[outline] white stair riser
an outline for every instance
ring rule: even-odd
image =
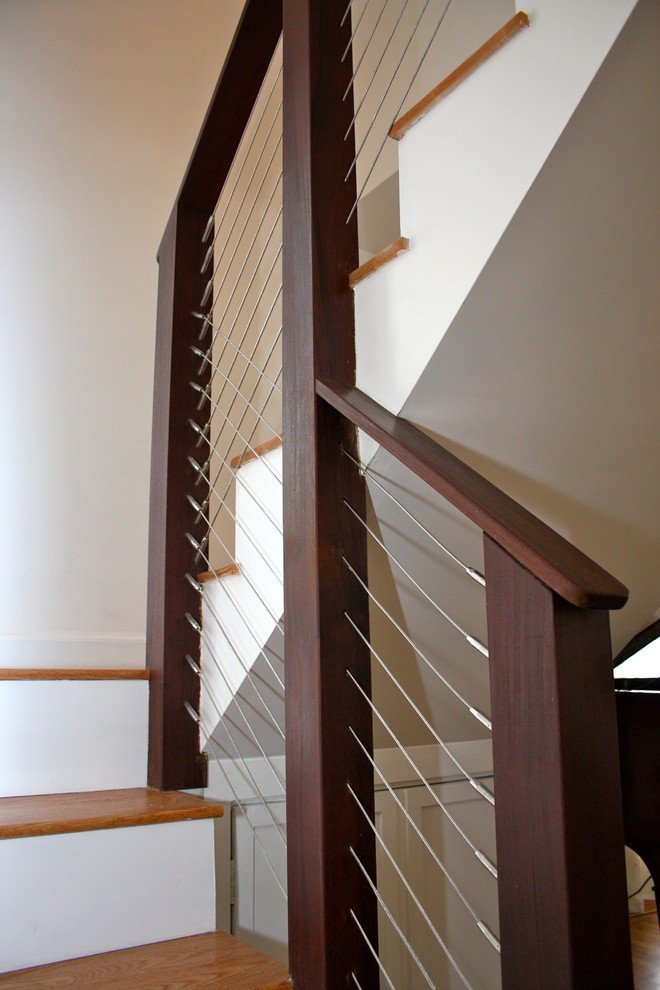
[[[71,958],[210,931],[215,928],[215,889],[213,863],[214,822],[206,820],[3,840],[0,844],[0,886],[4,894],[0,902],[0,971],[4,972]]]
[[[146,786],[148,695],[148,680],[106,681],[32,681],[21,681],[0,681],[0,753],[4,754],[0,767],[0,796],[82,791]]]

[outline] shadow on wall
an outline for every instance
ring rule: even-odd
[[[657,178],[660,167],[660,135],[647,124],[660,113],[657,67],[660,57],[660,8],[651,0],[641,0],[402,410],[402,415],[426,429],[565,536],[629,587],[632,596],[624,611],[612,613],[614,651],[653,618],[658,605],[660,566],[657,494],[660,483],[657,443],[660,408],[657,370],[660,365],[659,313],[660,213]]]

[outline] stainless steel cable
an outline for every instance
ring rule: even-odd
[[[196,347],[190,348],[197,356],[201,355],[206,362],[217,371],[226,382],[237,394],[265,425],[279,440],[283,439],[278,431],[253,404],[247,396],[239,390],[219,368]],[[201,395],[200,403],[206,400],[212,401],[210,392],[195,382],[190,382],[191,387]],[[202,407],[198,404],[197,408],[198,410]]]
[[[219,767],[223,770],[226,781],[232,793],[235,802],[241,810],[253,833],[254,837],[261,849],[265,859],[284,898],[288,902],[288,895],[278,876],[274,866],[262,842],[258,832],[252,825],[247,814],[246,809],[239,797],[228,775],[224,770],[221,757],[218,755],[216,745],[201,717],[188,702],[184,702],[184,706],[190,717],[197,722],[207,735],[207,743]],[[223,721],[223,727],[227,733],[238,756],[244,760],[226,725]],[[276,834],[280,836],[286,847],[286,841],[278,824],[274,822],[276,829]],[[265,801],[257,789],[267,812],[273,821],[273,817],[268,808]]]
[[[486,646],[468,632],[452,617],[433,600],[429,594],[425,591],[374,532],[368,524],[353,508],[344,498],[343,503],[385,553],[390,560],[397,566],[414,586],[440,615],[454,627],[466,640],[470,645],[483,655],[488,657],[488,650]]]
[[[354,115],[344,136],[344,140],[347,140],[348,136],[353,128],[361,109],[382,64],[386,53],[393,39],[407,5],[407,0],[404,0],[394,26],[388,39],[383,48],[382,52],[370,79],[366,86],[363,94],[358,106],[354,111]],[[359,154],[364,143],[363,141],[356,153],[349,169],[345,176],[344,181],[347,181],[357,161]],[[391,77],[392,80],[397,72],[402,60],[401,58]],[[431,0],[425,0],[425,8],[430,1]],[[370,131],[374,121],[367,131],[367,136]],[[389,85],[386,91],[389,91]]]
[[[416,77],[417,72],[423,63],[435,39],[453,0],[448,0],[441,17],[429,40],[421,59],[419,60],[417,69],[409,83],[403,96],[394,114],[394,119],[397,119],[405,102]],[[382,151],[389,137],[389,128],[382,141],[359,191],[346,221],[348,223],[356,209]],[[350,170],[346,177],[347,179],[350,174]]]
[[[378,653],[355,624],[348,614],[344,613],[347,619],[384,671],[392,681],[431,734],[460,772],[475,790],[491,804],[494,804],[494,796],[486,787],[465,768],[449,747],[390,670]],[[387,727],[383,717],[372,701],[357,681],[354,682],[378,719]],[[347,671],[350,678],[354,680],[351,674]]]
[[[466,564],[458,557],[444,544],[386,488],[377,480],[375,473],[352,456],[349,451],[342,449],[342,453],[350,459],[363,477],[368,477],[370,481],[398,507],[429,539],[453,561],[473,580],[484,588],[486,584],[484,575],[476,569]]]
[[[405,948],[415,963],[419,971],[430,990],[436,990],[436,987],[420,959],[381,894],[369,873],[352,846],[350,846],[349,850],[358,867],[365,878],[381,909],[398,935]]]
[[[404,817],[463,904],[466,909],[473,919],[478,928],[492,945],[497,944],[497,939],[481,919],[447,868],[431,845],[419,826],[414,820],[398,796],[377,765],[369,752],[350,725],[348,729],[374,770],[397,805]],[[350,788],[350,784],[346,785]]]
[[[353,908],[351,908],[350,913],[367,946],[375,960],[381,973],[391,990],[397,990],[385,968],[377,952],[371,942],[365,930],[357,917]],[[356,975],[352,974],[354,979]]]
[[[245,132],[252,129],[252,137],[243,157],[243,162],[238,165],[238,151],[242,149],[243,142],[241,142],[233,163],[228,174],[234,174],[235,178],[231,190],[225,184],[204,232],[202,241],[206,242],[214,226],[221,227],[224,222],[229,206],[233,199],[239,179],[243,172],[244,165],[250,154],[269,104],[283,71],[281,63],[265,103],[264,108],[256,127],[250,127],[257,110],[263,89],[258,96]],[[218,211],[219,204],[224,196],[226,203],[223,215],[217,220],[216,215]],[[271,67],[278,58],[281,62],[281,40],[275,50]],[[268,75],[264,79],[264,85]]]
[[[259,598],[276,625],[283,633],[284,627],[281,617],[278,618],[270,605],[256,586],[249,573],[249,569],[242,565],[240,571],[252,589]],[[208,543],[208,534],[202,543],[191,534],[188,531],[185,535],[190,544],[196,550],[198,557],[202,559],[207,566],[211,567],[210,560],[204,550],[204,546]],[[220,536],[212,526],[209,531],[218,541],[231,560],[234,560],[228,548]],[[255,547],[266,564],[269,564],[258,547]],[[231,517],[235,520],[235,516],[230,512]]]
[[[262,756],[268,765],[280,790],[285,794],[285,783],[280,776],[270,757],[265,752],[238,701],[238,695],[234,695],[233,699],[236,703],[236,707],[245,722],[249,732],[260,751]],[[221,721],[225,713],[217,699],[209,679],[200,665],[196,663],[190,655],[186,655],[186,660],[193,670],[198,676]],[[221,674],[227,688],[231,692],[231,688],[217,657],[213,656],[213,663]],[[251,779],[256,789],[256,782],[251,774]]]
[[[391,623],[432,672],[443,684],[467,709],[470,714],[492,732],[492,721],[478,709],[473,706],[437,668],[426,656],[408,633],[402,627],[386,608],[373,594],[366,583],[362,579],[348,561],[342,556],[343,562],[357,580],[372,602],[379,608],[382,613]]]
[[[225,342],[235,351],[245,359],[258,373],[263,378],[275,389],[281,393],[282,389],[267,375],[263,369],[249,358],[236,344],[223,334],[219,327],[212,323],[208,317],[198,313],[193,313],[193,316],[207,321],[217,335],[222,337]],[[209,360],[208,356],[211,352],[211,348],[204,352],[197,347],[191,346],[191,350],[198,356],[202,356],[207,360]],[[280,327],[276,340],[277,341],[282,331],[282,327]],[[267,358],[264,367],[268,364]]]
[[[394,742],[397,748],[404,757],[413,771],[427,791],[431,798],[451,823],[461,837],[469,847],[477,859],[493,876],[497,879],[497,869],[488,856],[476,846],[434,790],[428,779],[410,755],[407,749],[398,738],[391,726],[379,710],[371,703],[369,704],[373,712]],[[366,693],[360,688],[361,695],[366,698]],[[471,774],[464,778],[469,784]],[[354,681],[353,674],[348,676]]]
[[[352,28],[351,36],[342,54],[340,61],[344,62],[349,51],[351,50],[362,20],[369,6],[371,0],[366,0],[361,12],[358,17],[356,24]],[[350,90],[359,67],[353,69],[351,81],[342,97],[342,101],[345,101],[347,95]],[[342,26],[346,17],[346,12],[340,24]],[[352,2],[346,10],[351,10]],[[383,11],[387,1],[388,0],[384,0]],[[369,42],[363,51],[363,57]]]
[[[227,470],[233,471],[231,465],[221,453],[210,438],[206,436],[203,429],[193,419],[189,419],[188,423],[199,438],[208,444],[211,454],[216,456]],[[267,458],[263,458],[250,443],[240,432],[236,430],[235,435],[239,436],[249,450],[266,468],[279,485],[283,484],[282,479],[270,464]],[[281,535],[282,531],[281,525],[273,516],[269,509],[259,499],[244,479],[240,483],[257,505],[271,521]],[[215,401],[210,399],[211,403],[217,412],[227,420],[226,414],[220,409]]]
[[[220,579],[220,586],[228,599],[239,614],[250,634],[255,645],[258,649],[259,655],[263,658],[280,687],[284,692],[284,683],[275,669],[262,644],[261,639],[253,628],[251,621],[235,596],[230,592],[228,580],[226,578]],[[187,572],[186,579],[203,597],[203,602],[209,610],[218,624],[222,623],[210,598],[205,591],[205,587]],[[241,576],[240,568],[239,572],[236,576]]]
[[[245,194],[239,206],[229,231],[224,237],[224,245],[215,265],[207,286],[212,286],[234,232],[243,206],[247,200],[257,168],[261,163],[263,154],[279,114],[280,105],[278,111],[272,122],[267,135],[264,141],[258,161],[250,177]],[[226,272],[230,269],[233,261],[253,213],[260,199],[259,195],[266,181],[268,174],[282,143],[283,135],[280,133],[276,144],[271,153],[262,175],[260,184],[255,192],[253,200],[240,233],[237,239],[230,259],[226,266]],[[216,236],[216,241],[222,228],[219,227]],[[211,298],[209,293],[205,298]]]
[[[242,348],[257,312],[260,306],[271,276],[282,250],[282,245],[280,244],[277,255],[274,259],[260,291],[251,313],[246,323],[237,348],[237,353],[242,353]],[[259,330],[249,355],[250,360],[254,357],[268,325],[282,292],[282,284],[280,280],[277,290]],[[240,390],[246,377],[248,365],[247,363],[240,376],[238,383],[238,389]],[[235,395],[228,405],[227,418],[231,423],[231,414],[235,401]],[[237,355],[233,356],[227,373],[230,377],[236,363]],[[240,311],[240,309],[233,322],[225,339],[229,338],[236,324]],[[218,359],[218,363],[222,358],[226,347],[226,343]]]
[[[281,738],[285,740],[285,735],[278,722],[254,681],[251,669],[243,659],[237,646],[228,632],[227,626],[220,626],[222,634],[243,671],[244,679],[248,680]],[[186,619],[200,636],[207,649],[214,664],[224,681],[229,694],[237,701],[238,696],[233,690],[221,661],[216,651],[216,647],[206,630],[187,612]],[[255,743],[261,751],[261,746],[255,734],[254,737]],[[262,751],[262,756],[267,759],[266,753]],[[249,729],[250,734],[254,734],[250,725]],[[249,726],[244,714],[241,709],[241,713]],[[218,714],[223,714],[218,708]]]
[[[234,285],[221,314],[214,322],[221,326],[225,318],[240,284],[255,243],[262,232],[263,226],[276,193],[280,190],[283,174],[281,169],[264,209],[249,246],[245,252],[241,266],[234,278]],[[240,312],[253,283],[274,232],[282,215],[283,210],[280,206],[266,237],[258,259],[253,266],[253,273],[245,291],[238,310]],[[224,286],[241,242],[239,241],[221,282],[214,294],[210,309],[213,310],[218,303],[218,298]]]
[[[442,936],[439,932],[411,886],[409,881],[399,866],[389,848],[375,826],[370,816],[362,804],[348,781],[347,787],[357,804],[367,823],[372,830],[377,842],[393,868],[404,887],[422,916],[425,922],[452,966],[468,990],[474,990],[465,976]]]
[[[200,305],[202,309],[210,298],[214,299],[212,305],[216,304],[218,295],[222,288],[236,256],[255,209],[260,202],[260,195],[276,156],[283,142],[283,136],[281,133],[276,145],[272,152],[263,175],[261,185],[256,191],[254,199],[246,217],[242,228],[234,246],[231,256],[225,266],[225,275],[215,291],[215,280],[234,229],[233,227],[226,239],[224,247],[209,279],[201,299]],[[282,173],[280,168],[275,184],[275,190],[279,183]]]

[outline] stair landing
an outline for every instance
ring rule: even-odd
[[[188,990],[200,990],[212,987],[216,990],[290,990],[287,967],[223,932],[215,932],[61,962],[0,975],[0,989],[5,990],[32,990],[36,987],[45,990],[73,986],[78,990],[152,990],[173,990],[184,987]]]

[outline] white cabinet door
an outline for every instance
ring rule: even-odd
[[[286,888],[286,851],[284,842],[285,826],[285,804],[281,801],[270,801],[265,804],[252,804],[233,808],[234,903],[232,907],[232,934],[265,953],[283,962],[287,963],[287,903],[283,892]]]
[[[376,794],[377,826],[383,841],[378,853],[379,889],[391,917],[381,907],[379,932],[381,961],[391,983],[383,976],[380,986],[402,990],[465,990],[466,985],[478,990],[499,990],[501,983],[499,953],[476,923],[474,915],[492,932],[497,933],[497,884],[440,806],[439,800],[475,846],[491,860],[495,859],[492,808],[465,782],[433,784],[432,795],[426,787],[408,787]]]

